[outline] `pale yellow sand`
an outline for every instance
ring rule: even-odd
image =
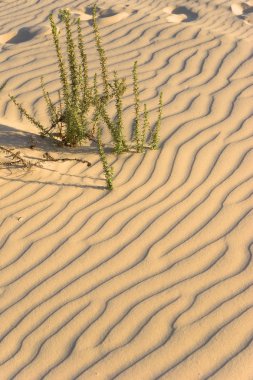
[[[152,109],[152,121],[157,115],[157,92],[163,89],[165,102],[163,126],[161,133],[162,146],[159,151],[133,155],[127,154],[117,160],[111,156],[115,171],[115,190],[109,194],[104,188],[104,179],[97,155],[91,152],[84,156],[93,163],[90,169],[80,162],[48,163],[30,172],[0,170],[1,219],[0,224],[1,253],[0,258],[0,380],[30,380],[111,379],[144,380],[158,379],[181,380],[211,379],[216,380],[253,380],[253,374],[253,211],[253,82],[252,67],[253,27],[234,14],[229,0],[170,1],[160,0],[99,1],[101,32],[108,55],[110,68],[129,78],[133,61],[139,60],[142,97]],[[26,122],[21,122],[17,111],[7,98],[8,93],[19,95],[18,99],[43,119],[45,109],[39,86],[39,78],[43,74],[51,92],[55,94],[58,86],[54,51],[48,31],[47,16],[65,5],[75,15],[80,15],[86,36],[91,72],[98,70],[89,22],[91,1],[82,0],[2,0],[0,6],[0,80],[7,83],[0,95],[0,142],[8,146],[25,147],[26,157],[40,155],[47,146],[47,142],[38,138],[39,148],[29,151],[29,134],[38,132]],[[134,111],[129,109],[131,102],[128,96],[125,101],[127,125],[131,120]],[[72,153],[58,153],[62,155],[83,157],[82,148]]]

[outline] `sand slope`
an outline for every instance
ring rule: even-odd
[[[120,379],[169,379],[173,380],[220,379],[253,380],[253,324],[253,232],[253,149],[253,61],[252,57],[253,27],[232,12],[229,0],[169,1],[132,0],[124,1],[99,1],[101,31],[112,71],[116,67],[122,75],[129,77],[133,60],[139,60],[142,97],[152,109],[151,118],[155,120],[158,90],[164,90],[165,105],[161,149],[156,152],[124,156],[117,160],[111,157],[115,170],[115,190],[109,194],[104,188],[104,180],[97,154],[89,153],[92,168],[76,162],[50,163],[29,173],[1,170],[0,175],[1,218],[0,223],[0,337],[0,378],[21,380]],[[54,54],[47,22],[48,15],[63,6],[70,8],[73,14],[80,15],[85,29],[91,71],[98,69],[89,24],[91,2],[64,0],[5,0],[0,3],[0,78],[6,85],[0,96],[0,143],[23,148],[29,144],[29,132],[36,132],[34,128],[19,120],[19,115],[7,97],[8,93],[19,95],[19,99],[43,118],[44,109],[38,80],[43,73],[54,95],[58,87]],[[127,111],[126,123],[131,121],[130,101],[127,97],[125,104]],[[36,153],[25,148],[28,157]],[[81,149],[74,154],[82,156]]]

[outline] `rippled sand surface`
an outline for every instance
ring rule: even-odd
[[[135,0],[123,1],[99,1],[99,24],[111,72],[116,68],[120,74],[130,80],[132,64],[138,58],[141,96],[151,109],[151,119],[155,120],[157,112],[157,93],[163,89],[165,106],[161,135],[161,149],[143,154],[126,154],[117,159],[110,155],[115,171],[115,191],[106,191],[101,165],[95,152],[85,154],[92,164],[90,168],[79,162],[50,162],[29,172],[0,170],[0,380],[30,380],[115,379],[138,380],[164,379],[173,380],[253,380],[253,211],[253,33],[251,5],[243,4],[242,11],[229,0]],[[74,16],[80,16],[87,44],[91,74],[99,69],[90,26],[91,1],[81,0],[1,0],[0,8],[0,82],[6,84],[0,95],[0,144],[21,149],[28,157],[39,153],[47,143],[38,137],[38,147],[32,151],[28,148],[30,135],[38,132],[25,121],[21,121],[17,111],[8,99],[8,94],[17,95],[19,100],[43,119],[45,111],[40,88],[40,75],[44,76],[50,92],[55,96],[59,87],[55,54],[50,35],[48,16],[67,6]],[[125,96],[126,122],[129,127],[133,114],[130,97]],[[67,155],[83,156],[81,149]]]

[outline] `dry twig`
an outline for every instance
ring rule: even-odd
[[[37,158],[34,162],[26,159],[22,157],[20,151],[14,151],[14,149],[10,149],[2,146],[0,146],[0,150],[4,152],[5,156],[8,160],[9,161],[0,161],[0,165],[7,167],[16,167],[14,166],[22,167],[28,169],[29,169],[34,166],[35,167],[41,167],[43,161],[44,162],[52,161],[54,162],[59,161],[63,162],[68,161],[74,161],[84,163],[89,167],[92,165],[89,161],[77,158],[54,158],[50,153],[46,152],[43,154],[43,158]]]
[[[6,162],[4,162],[0,161],[0,164],[4,166],[9,167],[20,166],[29,169],[33,166],[39,166],[35,164],[37,163],[32,163],[32,162],[21,157],[21,155],[20,151],[15,151],[12,149],[7,148],[2,146],[0,146],[0,150],[4,152],[6,158],[10,160]]]

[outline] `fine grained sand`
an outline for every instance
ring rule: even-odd
[[[253,238],[253,149],[253,64],[252,53],[253,39],[252,14],[235,15],[229,0],[168,1],[162,0],[99,1],[100,27],[111,70],[117,68],[120,74],[130,78],[132,62],[138,58],[142,96],[152,110],[150,118],[155,119],[157,110],[157,94],[162,88],[165,102],[160,150],[143,154],[125,154],[117,160],[111,156],[115,171],[115,190],[111,193],[105,190],[101,165],[96,154],[91,152],[85,155],[92,163],[91,169],[81,163],[67,162],[52,162],[28,172],[0,170],[1,209],[0,302],[0,379],[34,380],[109,379],[145,380],[150,379],[192,380],[200,379],[253,380],[253,272],[252,268]],[[58,88],[57,69],[47,21],[49,14],[66,5],[74,15],[80,15],[86,37],[91,74],[98,69],[89,21],[91,1],[80,0],[2,0],[0,4],[0,80],[7,83],[0,96],[0,144],[19,148],[28,158],[43,153],[48,143],[37,136],[38,148],[29,151],[29,135],[38,132],[25,121],[21,122],[17,110],[8,100],[8,93],[14,94],[43,120],[45,110],[38,79],[43,74],[51,92],[55,95]],[[133,113],[129,96],[125,99],[126,123],[130,123]],[[81,148],[74,153],[60,152],[54,154],[84,157]]]

